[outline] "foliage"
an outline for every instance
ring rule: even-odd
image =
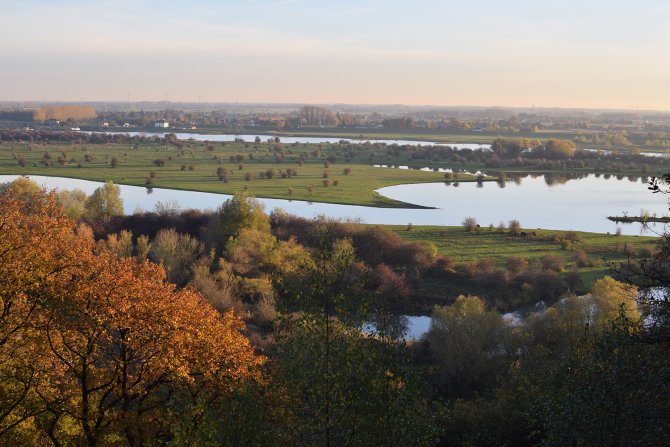
[[[451,306],[435,307],[431,319],[430,329],[426,337],[432,353],[440,367],[437,380],[447,396],[470,396],[476,392],[484,392],[490,390],[495,384],[498,373],[508,365],[513,351],[508,327],[500,314],[495,311],[486,310],[484,303],[477,296],[459,296]]]
[[[149,253],[150,258],[156,262],[162,264],[166,272],[168,280],[173,283],[179,285],[183,285],[190,279],[191,273],[190,268],[203,253],[203,245],[194,238],[188,235],[178,233],[173,229],[160,230],[152,241]]]
[[[243,193],[238,193],[223,203],[217,211],[217,216],[212,222],[210,230],[210,236],[217,251],[222,252],[227,245],[230,239],[237,237],[242,230],[246,228],[250,228],[269,233],[270,229],[270,224],[268,216],[264,213],[262,205],[255,199]]]
[[[201,399],[222,405],[244,383],[257,380],[263,359],[255,355],[243,333],[244,324],[231,313],[219,314],[196,293],[188,289],[177,291],[166,280],[161,266],[127,257],[118,257],[111,249],[96,253],[90,230],[80,226],[75,233],[74,222],[66,218],[54,195],[40,191],[25,203],[13,194],[11,186],[0,195],[0,243],[1,263],[0,296],[4,310],[0,323],[0,439],[8,440],[30,434],[58,445],[95,445],[124,442],[129,446],[170,439],[175,414],[167,410],[180,408],[185,415]],[[199,429],[198,419],[189,421],[194,431]]]
[[[466,217],[463,221],[463,226],[466,232],[473,232],[478,230],[479,229],[479,225],[474,217]]]
[[[310,446],[327,445],[388,446],[414,446],[431,445],[435,435],[431,417],[422,390],[408,368],[400,346],[387,340],[366,336],[359,331],[331,317],[324,318],[314,315],[309,315],[287,324],[279,343],[280,380],[288,392],[288,407],[295,425],[291,426],[294,445]]]
[[[120,187],[109,180],[102,186],[96,189],[91,196],[89,196],[84,205],[85,215],[88,219],[107,221],[113,216],[122,215],[124,211],[123,208],[123,202],[120,196]]]

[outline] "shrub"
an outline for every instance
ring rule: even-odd
[[[552,255],[545,255],[540,258],[540,262],[543,270],[550,271],[554,271],[559,272],[563,270],[564,265],[564,261],[562,258]]]
[[[653,246],[647,246],[649,245],[642,247],[639,249],[638,256],[642,258],[651,258],[654,254],[656,250]]]
[[[466,217],[462,223],[464,228],[466,232],[471,232],[476,231],[479,229],[479,225],[477,222],[476,218],[472,217]]]
[[[515,235],[519,235],[521,232],[521,225],[519,221],[517,220],[510,220],[509,223],[509,230],[511,234]]]
[[[565,233],[564,239],[571,241],[576,241],[579,239],[577,233],[574,231],[570,230]]]
[[[517,257],[508,257],[506,265],[508,271],[515,274],[520,272],[527,268],[528,263],[525,258]]]

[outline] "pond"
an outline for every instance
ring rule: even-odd
[[[667,202],[664,196],[651,194],[642,180],[615,179],[588,175],[583,178],[570,180],[554,176],[527,177],[505,182],[502,186],[496,182],[448,184],[444,183],[430,183],[393,186],[379,189],[381,195],[397,200],[434,208],[430,209],[378,208],[274,199],[260,199],[268,212],[276,208],[281,208],[291,214],[308,218],[323,215],[339,219],[356,219],[369,224],[460,225],[465,217],[474,217],[481,226],[496,225],[514,219],[519,220],[524,229],[538,228],[606,233],[616,231],[617,225],[605,218],[612,215],[640,215],[641,210],[660,216],[667,214]],[[132,213],[137,209],[152,211],[158,202],[176,201],[182,208],[214,209],[231,196],[221,194],[154,188],[150,194],[145,187],[120,185],[125,213]],[[80,189],[90,194],[99,186],[99,182],[65,178],[30,176],[36,182],[49,188]],[[641,224],[619,225],[624,234],[641,234],[643,229]],[[0,175],[0,183],[15,180],[18,175]],[[660,224],[647,234],[654,235],[653,231],[661,232],[664,227]]]
[[[287,144],[299,143],[320,144],[336,143],[340,141],[348,141],[352,143],[379,143],[389,145],[396,144],[398,145],[449,146],[460,149],[470,149],[475,150],[479,149],[490,150],[491,144],[436,142],[412,140],[400,139],[375,139],[357,138],[327,137],[289,136],[279,136],[281,142]],[[181,140],[187,140],[192,139],[196,141],[227,142],[232,142],[240,139],[250,143],[255,141],[256,135],[260,138],[262,142],[266,142],[270,139],[274,140],[277,135],[265,135],[261,134],[257,135],[247,134],[208,134],[177,132],[103,132],[110,134],[126,134],[132,136],[160,137],[162,138],[169,133],[174,133],[177,138]]]

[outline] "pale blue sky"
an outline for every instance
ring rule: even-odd
[[[0,0],[0,100],[126,100],[129,94],[131,100],[220,101],[315,103],[401,103],[405,104],[594,107],[670,109],[670,1],[535,0],[407,1],[385,0],[319,0],[160,1],[146,0],[88,1]]]

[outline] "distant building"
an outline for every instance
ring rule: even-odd
[[[162,121],[158,121],[154,122],[154,127],[157,128],[169,128],[169,122],[168,122],[164,120],[160,120]]]
[[[60,125],[60,121],[55,119],[49,119],[45,121],[45,125],[50,126],[56,126]]]
[[[102,125],[102,127],[109,127],[109,123],[107,122],[103,122]]]
[[[130,126],[130,124],[126,122],[126,123],[123,124],[124,129],[125,128],[129,128]]]

